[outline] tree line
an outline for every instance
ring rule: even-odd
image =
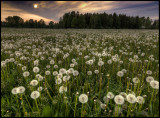
[[[6,27],[25,28],[81,28],[86,29],[84,28],[91,29],[138,29],[142,28],[149,29],[158,29],[159,27],[159,20],[155,20],[153,21],[148,17],[131,16],[127,16],[124,14],[119,14],[119,15],[115,13],[111,14],[103,13],[87,13],[83,14],[78,12],[73,11],[64,14],[62,18],[61,16],[60,19],[58,23],[56,23],[52,21],[50,21],[48,25],[47,25],[43,19],[39,20],[39,21],[32,19],[24,21],[21,17],[17,16],[7,16],[9,17],[5,18],[5,21],[1,21],[1,27]]]

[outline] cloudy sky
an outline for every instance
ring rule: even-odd
[[[21,17],[25,20],[34,19],[36,20],[43,19],[48,23],[50,21],[58,22],[60,17],[62,17],[64,13],[72,11],[78,11],[81,13],[101,13],[105,12],[109,14],[116,12],[118,14],[122,13],[131,16],[142,16],[149,17],[154,20],[159,18],[159,2],[157,1],[1,1],[1,20],[4,21],[6,17],[10,16],[17,15]],[[37,8],[34,7],[35,3],[37,6]]]

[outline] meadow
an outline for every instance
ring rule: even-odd
[[[159,117],[159,35],[158,30],[148,30],[102,29],[26,29],[2,28],[1,35],[1,117],[59,117],[85,117],[155,117]]]

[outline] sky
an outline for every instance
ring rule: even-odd
[[[19,16],[25,20],[33,19],[36,20],[44,19],[44,20],[47,24],[50,21],[58,22],[59,20],[64,14],[65,13],[73,11],[79,11],[79,13],[101,13],[105,12],[109,14],[115,13],[120,14],[125,14],[129,16],[140,16],[149,17],[154,20],[159,18],[159,1],[1,1],[1,20],[4,21],[6,17],[18,15]],[[37,8],[34,7],[35,3],[37,6]]]

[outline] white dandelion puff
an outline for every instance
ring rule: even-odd
[[[62,93],[67,92],[67,87],[61,86],[59,89],[59,93]]]
[[[13,88],[11,91],[12,94],[18,94],[17,89],[18,88]]]
[[[45,75],[50,75],[50,71],[45,71]]]
[[[34,73],[38,73],[39,71],[39,67],[34,67],[33,70]]]
[[[31,74],[27,71],[23,73],[24,78],[25,77],[27,77]]]
[[[33,91],[31,94],[31,98],[33,99],[37,99],[40,95],[39,91]]]
[[[85,94],[81,94],[79,97],[79,101],[83,104],[87,102],[88,102],[88,96]]]
[[[114,98],[114,94],[112,92],[108,92],[106,96],[108,97],[106,98],[113,99]]]
[[[149,83],[155,79],[151,76],[148,76],[146,79],[147,82]]]
[[[42,87],[38,87],[37,90],[38,91],[42,91],[44,89]]]
[[[38,81],[36,80],[32,80],[30,83],[31,86],[35,86],[38,85]]]
[[[21,86],[17,88],[17,93],[21,93],[19,94],[24,93],[25,89],[23,86]]]
[[[141,81],[136,77],[135,76],[132,80],[134,83],[135,84],[139,83]]]
[[[155,80],[153,80],[150,82],[150,86],[155,89],[159,89],[159,82]]]
[[[59,78],[55,80],[55,83],[59,85],[60,84],[62,83],[62,79]]]
[[[120,95],[116,95],[114,98],[115,103],[120,105],[124,104],[124,97]]]
[[[128,102],[133,104],[134,103],[138,100],[137,99],[135,96],[136,95],[130,94],[127,95],[127,100]]]
[[[141,96],[137,96],[137,103],[142,104],[145,102],[144,98]]]
[[[123,77],[124,74],[123,71],[118,71],[117,74],[117,76],[122,77]]]

